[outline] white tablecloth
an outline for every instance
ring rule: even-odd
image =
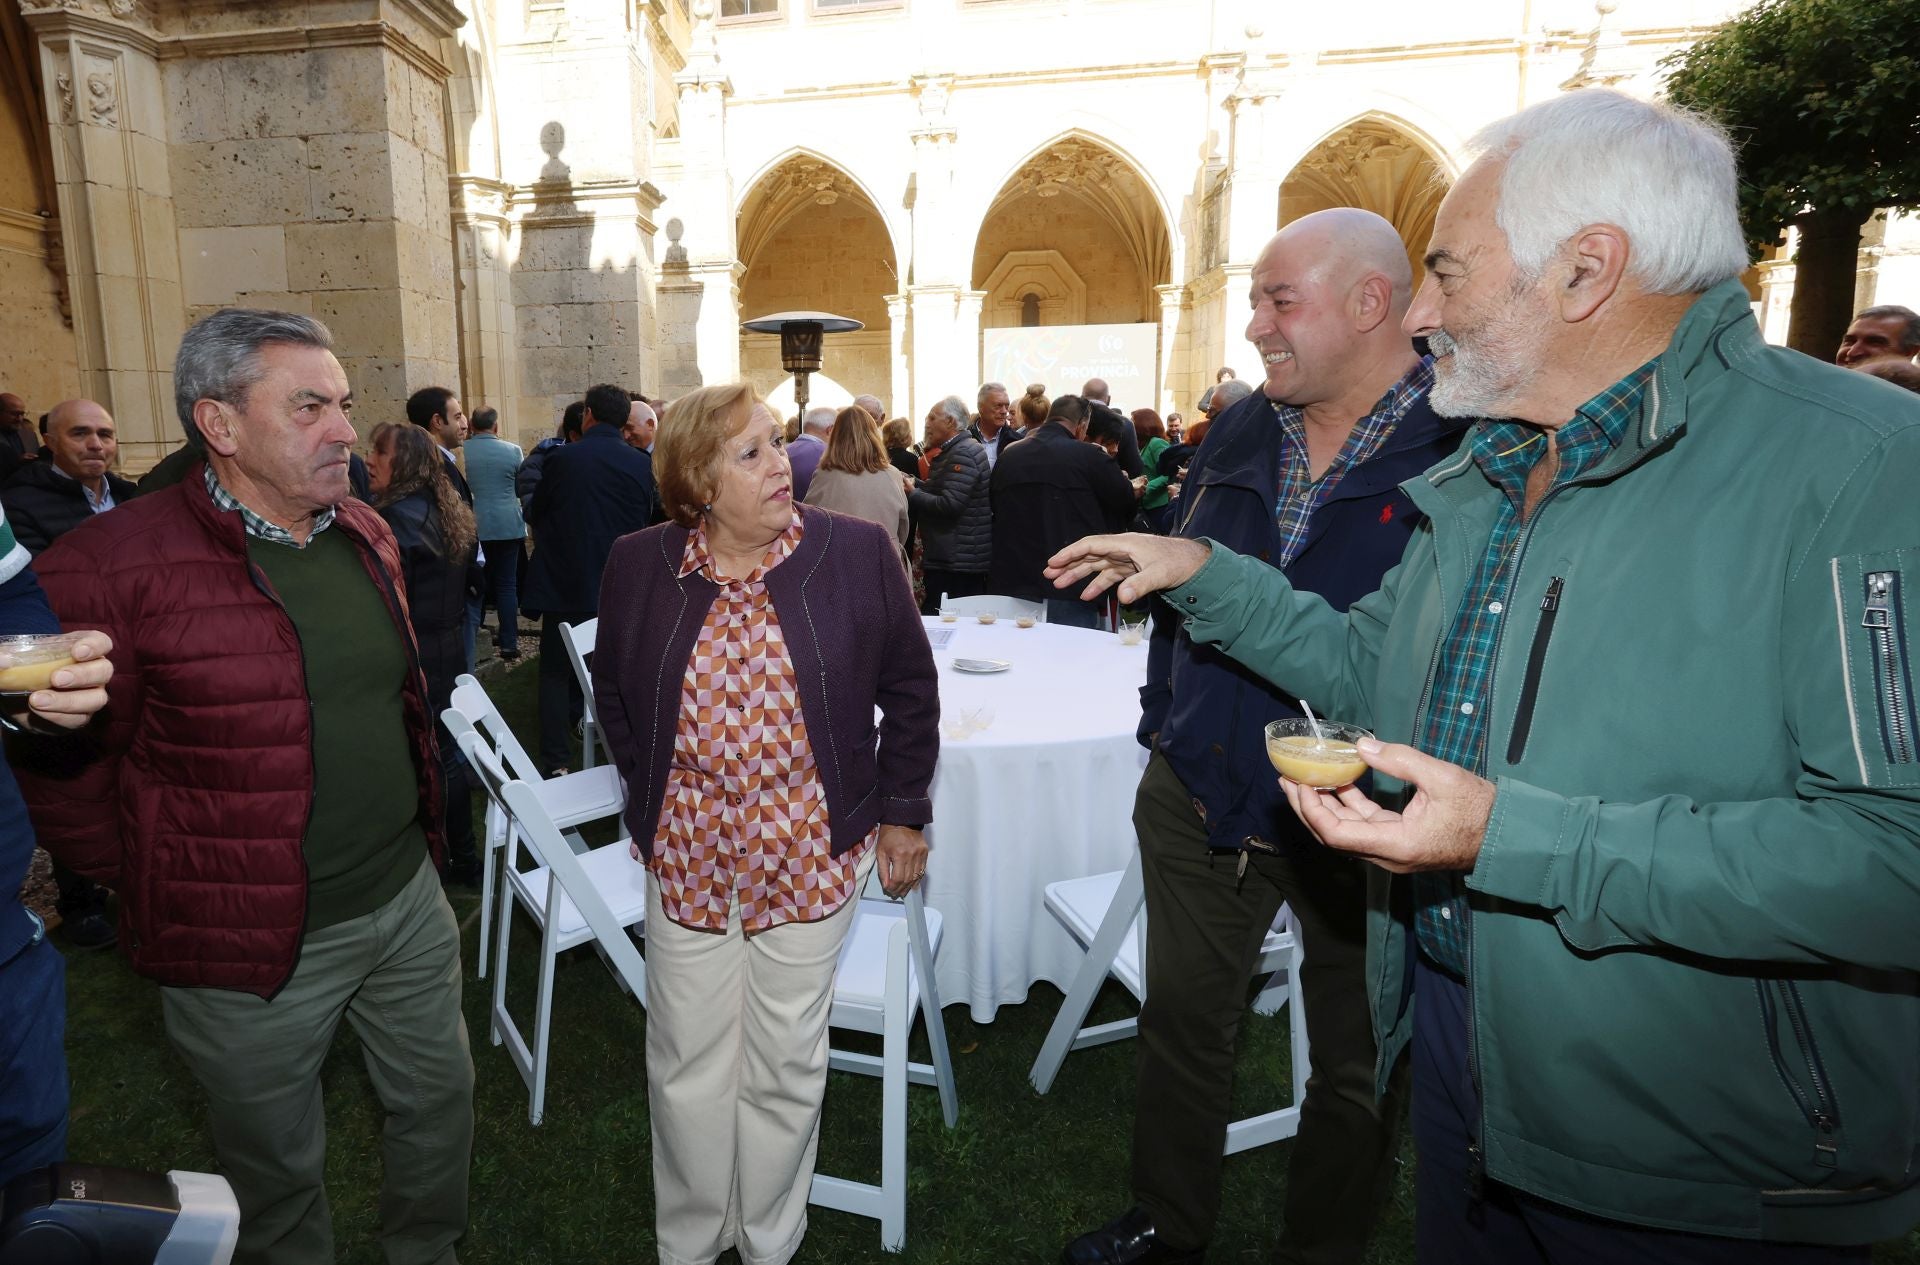
[[[926,900],[945,917],[944,939],[936,969],[942,1003],[967,1002],[976,1021],[990,1022],[998,1005],[1024,1001],[1032,982],[1043,979],[1065,988],[1083,956],[1078,945],[1043,907],[1044,888],[1051,882],[1125,867],[1135,845],[1130,813],[1147,754],[1134,741],[1147,646],[1122,646],[1115,634],[1046,625],[1021,630],[1005,618],[987,627],[968,617],[951,625],[927,618],[928,630],[952,629],[951,643],[935,650],[944,721],[967,709],[988,708],[994,715],[990,728],[958,740],[944,735],[934,785]],[[995,675],[968,675],[952,669],[955,657],[1005,659],[1013,668]]]

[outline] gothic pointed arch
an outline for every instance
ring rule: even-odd
[[[831,337],[826,347],[827,373],[854,391],[882,391],[890,379],[888,296],[900,292],[899,263],[889,225],[870,191],[842,166],[812,150],[796,149],[775,160],[753,178],[739,204],[736,223],[737,257],[741,264],[740,309],[745,318],[791,310],[823,310],[862,321],[865,330]],[[776,334],[741,335],[741,373],[766,395],[783,382]]]
[[[1450,167],[1442,153],[1403,120],[1375,111],[1354,118],[1327,133],[1303,156],[1280,186],[1276,224],[1281,227],[1309,213],[1333,207],[1357,207],[1375,212],[1393,224],[1405,244],[1417,278],[1438,207],[1450,184]]]
[[[1164,202],[1141,169],[1114,146],[1078,128],[1061,134],[1030,153],[1014,167],[985,211],[977,234],[972,271],[973,287],[986,291],[981,321],[986,328],[1017,326],[1036,312],[1041,324],[1146,322],[1159,319],[1155,287],[1172,279],[1172,239]]]

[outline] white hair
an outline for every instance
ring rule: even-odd
[[[1704,116],[1668,103],[1650,103],[1607,89],[1585,89],[1549,99],[1485,127],[1469,142],[1469,150],[1503,163],[1496,215],[1517,268],[1528,279],[1537,280],[1554,254],[1585,225],[1610,222],[1623,230],[1631,243],[1627,274],[1652,294],[1694,294],[1746,271],[1749,256],[1737,212],[1737,167],[1727,132]]]
[[[950,419],[958,429],[964,429],[970,424],[970,413],[965,401],[957,396],[949,396],[932,406],[930,413],[941,413]]]
[[[804,416],[803,428],[806,432],[824,435],[832,429],[837,414],[833,408],[821,406],[809,409]]]

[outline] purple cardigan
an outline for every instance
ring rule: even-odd
[[[922,827],[931,820],[929,789],[939,749],[936,667],[892,535],[872,523],[820,509],[795,505],[805,516],[805,532],[796,551],[767,574],[766,581],[795,672],[802,712],[827,800],[833,855],[841,855],[864,839],[878,823]],[[670,522],[623,537],[613,547],[602,581],[593,675],[597,715],[628,793],[625,820],[644,857],[650,856],[662,809],[687,666],[718,587],[699,573],[678,576],[689,531]]]

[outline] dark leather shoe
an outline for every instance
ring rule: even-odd
[[[1119,1217],[1099,1228],[1082,1235],[1068,1244],[1061,1255],[1061,1265],[1202,1265],[1205,1250],[1175,1251],[1159,1241],[1149,1212],[1144,1206],[1136,1205]]]

